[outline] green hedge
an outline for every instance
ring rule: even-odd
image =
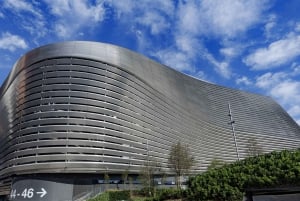
[[[167,188],[169,189],[158,189],[156,192],[156,196],[152,198],[148,198],[144,201],[162,201],[170,199],[179,199],[185,197],[186,197],[186,192],[185,190],[181,190],[172,188]]]
[[[156,196],[152,198],[138,198],[133,200],[153,201],[163,201],[169,199],[179,199],[186,196],[186,191],[182,190],[172,189],[157,189],[156,192]],[[130,192],[128,191],[108,191],[94,198],[87,200],[90,201],[118,201],[125,200],[130,201],[133,199],[130,199]],[[145,193],[141,190],[140,192],[138,191],[135,192],[135,194],[141,194]]]
[[[223,167],[210,170],[202,174],[196,176],[189,179],[188,184],[188,189],[187,193],[189,200],[210,200],[229,201],[242,200],[242,197],[246,189],[253,188],[269,188],[283,186],[287,187],[300,185],[300,151],[286,151],[275,152],[245,159],[232,164],[224,165]]]
[[[89,201],[118,201],[125,200],[129,201],[131,200],[130,197],[130,192],[128,191],[107,191],[102,194],[88,200]]]

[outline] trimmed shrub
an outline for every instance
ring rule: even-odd
[[[248,158],[231,164],[227,164],[220,168],[212,169],[202,174],[189,178],[188,185],[187,196],[189,200],[197,201],[198,200],[207,200],[230,201],[241,200],[246,189],[255,188],[269,188],[283,186],[287,187],[300,185],[300,150],[294,151],[289,151],[285,150],[280,152],[274,152],[267,154]]]
[[[179,199],[185,197],[186,197],[186,191],[184,190],[170,188],[168,189],[161,189],[157,190],[156,195],[156,196],[152,198],[148,198],[144,201],[162,201],[170,199]]]
[[[130,192],[128,191],[108,191],[104,192],[105,193],[99,195],[94,198],[89,199],[88,201],[119,201],[124,200],[128,201],[132,200],[130,198]]]

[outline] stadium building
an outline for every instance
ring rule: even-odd
[[[229,162],[247,157],[253,140],[262,152],[277,150],[298,148],[300,144],[300,128],[281,106],[269,97],[250,93],[220,86],[190,77],[126,49],[112,45],[93,42],[65,42],[45,46],[32,50],[18,60],[0,90],[0,196],[12,193],[11,200],[25,200],[33,194],[41,199],[51,200],[52,193],[71,192],[75,195],[77,186],[89,183],[99,183],[105,172],[112,178],[118,178],[127,169],[131,175],[137,175],[147,157],[161,162],[161,171],[169,173],[168,164],[168,156],[171,145],[179,141],[188,145],[196,163],[192,169],[193,173],[203,172],[214,158]],[[27,187],[25,197],[21,195]],[[48,193],[41,198],[44,190]],[[28,189],[33,189],[30,194]]]

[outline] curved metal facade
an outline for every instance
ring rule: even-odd
[[[266,153],[273,150],[298,148],[300,144],[300,128],[282,108],[271,98],[219,86],[195,79],[164,66],[128,50],[111,45],[91,42],[66,42],[41,47],[29,52],[18,61],[0,90],[0,174],[2,178],[15,174],[46,173],[62,172],[69,173],[94,173],[108,171],[116,174],[128,168],[132,172],[138,172],[145,159],[149,155],[162,163],[163,167],[167,169],[167,160],[170,146],[178,141],[188,144],[191,151],[197,162],[192,171],[198,172],[205,169],[212,159],[217,158],[227,161],[236,161],[236,152],[228,115],[228,103],[230,103],[235,122],[235,130],[240,157],[246,157],[249,138],[254,137]]]

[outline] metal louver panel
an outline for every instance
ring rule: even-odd
[[[91,42],[66,42],[41,47],[29,52],[18,61],[0,91],[0,179],[15,174],[48,173],[97,173],[107,171],[118,173],[129,167],[129,171],[137,173],[148,154],[162,163],[162,168],[168,170],[167,163],[170,146],[178,141],[188,144],[196,162],[192,172],[200,172],[206,169],[212,159],[218,158],[228,162],[237,160],[228,114],[228,103],[230,102],[235,122],[236,135],[241,159],[247,156],[247,144],[250,137],[254,137],[266,153],[274,150],[298,148],[300,144],[300,128],[282,108],[271,98],[223,87],[197,80],[125,49],[111,45]]]

